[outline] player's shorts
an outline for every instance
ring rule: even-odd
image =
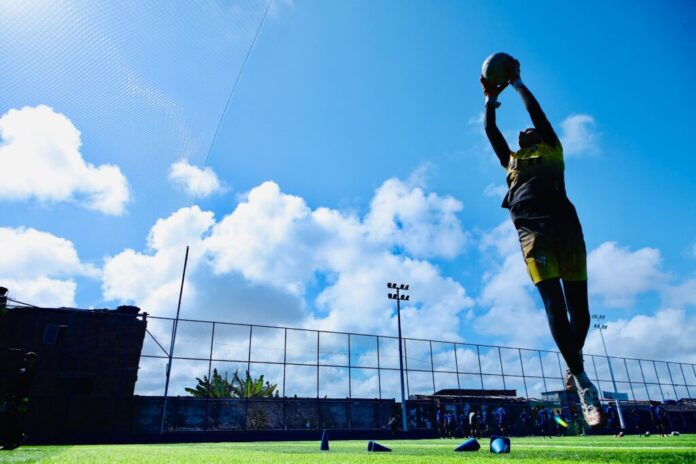
[[[518,217],[513,220],[518,233],[523,254],[529,274],[534,283],[553,278],[561,278],[568,281],[587,281],[586,249],[581,226],[574,208],[569,209],[563,214],[540,217]]]

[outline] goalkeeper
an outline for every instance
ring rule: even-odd
[[[528,271],[543,301],[552,335],[568,366],[565,382],[568,390],[577,390],[585,420],[592,428],[602,425],[604,419],[597,390],[584,371],[582,350],[590,324],[587,287],[586,252],[582,230],[575,208],[566,195],[564,180],[564,166],[562,145],[534,96],[521,80],[519,62],[514,59],[507,83],[494,85],[481,76],[485,99],[485,131],[502,167],[506,170],[508,190],[502,205],[508,209],[517,232]],[[519,132],[519,150],[512,152],[496,124],[496,110],[500,105],[496,99],[509,83],[519,93],[535,127]]]

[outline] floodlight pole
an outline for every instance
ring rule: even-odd
[[[603,323],[606,315],[592,315],[591,317],[601,322],[594,323],[594,327],[598,329],[599,331],[605,354],[607,360],[614,391],[618,395],[618,389],[616,384],[612,366],[603,335],[603,330],[607,328],[607,325]],[[618,398],[614,398],[617,408],[617,412],[619,417],[621,429],[625,431],[625,425],[623,416],[620,404]]]
[[[387,283],[388,288],[395,290],[396,294],[389,293],[387,298],[396,300],[397,304],[398,337],[399,347],[400,380],[401,386],[401,397],[402,425],[402,429],[405,433],[408,430],[407,425],[407,420],[406,401],[404,381],[403,351],[402,344],[402,335],[400,311],[400,300],[409,301],[409,295],[402,295],[400,291],[408,291],[410,286],[405,284]]]

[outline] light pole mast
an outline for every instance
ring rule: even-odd
[[[397,293],[388,293],[388,299],[396,300],[397,304],[398,336],[399,350],[400,377],[401,385],[401,401],[402,429],[405,433],[407,430],[407,421],[406,402],[404,382],[404,376],[402,339],[402,335],[400,311],[400,301],[409,301],[410,296],[401,294],[401,292],[409,291],[409,284],[404,284],[388,283],[387,287],[394,290]]]
[[[618,394],[618,389],[616,384],[612,366],[610,357],[609,357],[605,341],[603,335],[603,330],[607,328],[607,325],[603,322],[606,316],[602,314],[597,315],[591,315],[592,318],[598,321],[594,325],[599,331],[605,354],[607,360],[614,391],[617,396]],[[617,412],[619,417],[621,429],[625,431],[625,425],[620,403],[617,397],[614,398],[617,408]]]

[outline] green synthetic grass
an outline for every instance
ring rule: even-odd
[[[464,440],[385,440],[379,442],[392,448],[392,453],[367,453],[367,441],[332,441],[328,452],[319,451],[319,442],[269,442],[148,445],[45,446],[26,446],[10,452],[0,451],[0,462],[23,463],[35,462],[56,463],[220,463],[224,462],[261,464],[306,463],[458,463],[465,462],[473,464],[487,462],[564,463],[696,463],[696,435],[683,435],[678,437],[648,437],[628,436],[621,439],[610,437],[568,437],[548,439],[536,438],[512,438],[512,453],[505,455],[495,455],[488,452],[488,439],[481,439],[482,448],[479,452],[456,453],[452,449]]]

